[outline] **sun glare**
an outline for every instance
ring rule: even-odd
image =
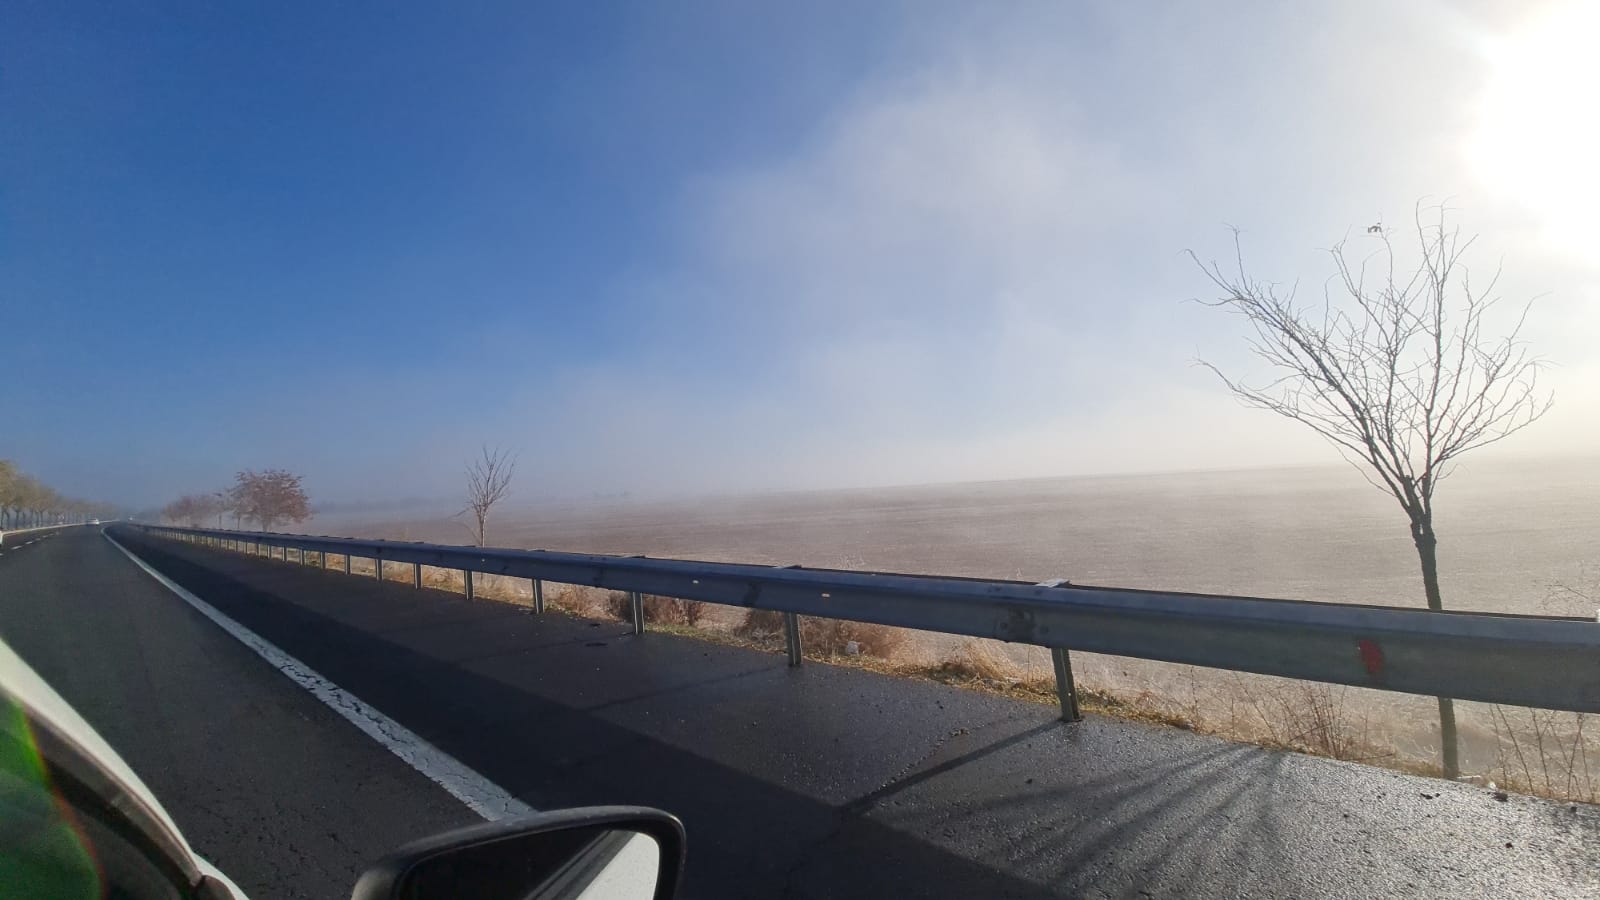
[[[1596,94],[1600,91],[1600,4],[1577,2],[1551,9],[1511,33],[1492,42],[1488,52],[1492,70],[1480,104],[1477,127],[1467,146],[1468,163],[1487,188],[1525,207],[1538,220],[1548,239],[1567,247],[1591,250],[1600,236],[1600,118],[1595,115]]]

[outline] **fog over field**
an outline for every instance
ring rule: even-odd
[[[794,492],[665,501],[607,500],[508,506],[491,528],[491,544],[529,548],[1039,580],[1062,578],[1087,584],[1420,607],[1424,601],[1416,557],[1398,507],[1347,467],[1309,467],[983,482],[836,491]],[[1498,458],[1466,466],[1449,480],[1437,513],[1444,598],[1450,609],[1595,617],[1597,609],[1560,588],[1564,585],[1590,592],[1600,575],[1600,458]],[[1166,664],[1075,653],[1081,680],[1134,695],[1145,690],[1173,704],[1240,702],[1240,675]],[[1421,760],[1437,742],[1431,699],[1350,689],[1345,696],[1352,709],[1369,716],[1371,730]],[[395,516],[377,520],[341,517],[308,523],[306,530],[459,543],[469,538],[459,518]],[[1493,754],[1490,715],[1480,704],[1463,704],[1464,760],[1483,765]],[[926,633],[905,652],[926,660],[958,648],[960,640]],[[1018,665],[1041,669],[1048,663],[1041,650],[1012,648]]]

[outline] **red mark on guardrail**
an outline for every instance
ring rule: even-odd
[[[1368,674],[1375,679],[1380,679],[1383,673],[1384,663],[1383,652],[1377,643],[1370,639],[1358,639],[1357,646],[1363,663]]]

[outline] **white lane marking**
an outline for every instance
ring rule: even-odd
[[[358,698],[161,574],[106,533],[105,537],[140,568],[351,723],[484,818],[491,821],[530,814],[538,811],[383,713]]]

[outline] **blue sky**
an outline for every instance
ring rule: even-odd
[[[1226,221],[1244,228],[1253,260],[1284,280],[1327,273],[1317,249],[1376,219],[1404,224],[1417,198],[1450,196],[1492,265],[1503,256],[1511,296],[1543,295],[1532,336],[1559,367],[1559,410],[1519,450],[1592,452],[1596,270],[1583,212],[1600,193],[1581,151],[1600,142],[1548,99],[1600,72],[1559,43],[1596,20],[1567,6],[1335,4],[1336,9],[1283,11],[1278,5],[857,3],[728,4],[11,4],[0,32],[0,304],[11,385],[0,397],[0,452],[68,492],[139,504],[222,484],[240,467],[282,466],[304,472],[315,497],[338,501],[449,494],[480,441],[519,448],[527,495],[738,490],[1328,460],[1327,451],[1289,426],[1237,408],[1191,363],[1196,354],[1243,366],[1234,324],[1183,300],[1204,290],[1180,250],[1227,251]]]

